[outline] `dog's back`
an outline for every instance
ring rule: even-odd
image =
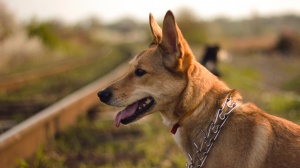
[[[268,114],[257,107],[254,104],[249,103],[245,104],[241,104],[232,115],[228,122],[227,128],[224,132],[224,137],[220,136],[221,140],[226,138],[231,139],[231,143],[235,143],[231,147],[239,150],[238,160],[244,160],[239,157],[245,157],[244,163],[245,163],[244,167],[254,168],[259,167],[277,168],[300,167],[300,127],[297,125],[287,120]],[[227,133],[235,129],[235,135],[231,135],[234,133]],[[234,163],[235,165],[237,160],[235,160]],[[241,162],[240,166],[244,165]],[[228,149],[233,150],[235,149]]]

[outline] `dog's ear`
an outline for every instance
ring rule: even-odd
[[[150,12],[149,17],[149,22],[152,34],[153,39],[153,43],[155,44],[159,44],[161,42],[162,38],[162,31],[160,27],[155,20],[152,14]]]
[[[160,44],[163,49],[165,53],[164,60],[165,66],[172,69],[176,68],[177,65],[178,67],[178,60],[180,56],[181,53],[180,52],[179,35],[181,35],[181,33],[177,26],[173,13],[169,10],[166,14],[163,22],[163,26],[162,35],[163,33],[162,41]]]

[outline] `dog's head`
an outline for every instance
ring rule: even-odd
[[[119,80],[113,83],[105,89],[99,92],[98,95],[101,101],[109,105],[121,107],[127,107],[116,115],[115,122],[116,126],[119,127],[120,123],[127,124],[135,121],[147,115],[157,111],[161,112],[164,117],[171,119],[180,116],[173,111],[179,108],[183,100],[180,100],[188,82],[187,78],[191,71],[191,67],[194,61],[194,57],[188,45],[184,39],[176,23],[173,13],[169,10],[165,16],[163,23],[163,28],[161,29],[154,19],[150,12],[149,21],[152,34],[153,40],[148,49],[144,50],[133,58],[130,62],[129,72]]]

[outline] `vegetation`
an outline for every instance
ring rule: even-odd
[[[95,61],[87,66],[83,66],[74,70],[64,72],[64,73],[35,80],[35,81],[27,84],[22,87],[15,90],[0,90],[0,105],[1,106],[0,113],[1,114],[0,119],[7,118],[14,119],[18,122],[20,122],[39,111],[43,109],[84,86],[92,82],[97,79],[128,59],[129,58],[124,56],[117,50],[109,53],[105,52],[99,52],[95,53],[100,57],[94,57]]]
[[[220,67],[222,73],[224,74],[222,78],[231,88],[235,88],[239,90],[244,98],[244,100],[253,102],[265,111],[274,115],[282,117],[300,124],[300,94],[297,83],[300,72],[299,70],[300,58],[283,59],[282,57],[268,57],[260,55],[245,55],[241,57],[239,56],[234,57],[233,62],[229,64],[222,63]]]
[[[61,44],[62,39],[59,39],[58,35],[54,33],[51,29],[50,25],[47,23],[41,23],[31,22],[27,27],[27,29],[29,37],[33,37],[36,36],[40,38],[46,46],[51,47],[49,48],[54,49],[63,44]]]
[[[62,168],[66,167],[79,168],[97,168],[120,167],[124,168],[139,167],[184,167],[185,163],[185,159],[180,150],[173,141],[171,133],[162,126],[161,120],[159,115],[154,115],[145,121],[132,125],[129,127],[115,128],[112,120],[101,119],[92,122],[83,118],[79,120],[78,124],[59,136],[41,151],[37,152],[36,156],[32,160],[19,162],[22,163],[19,167],[54,168]]]

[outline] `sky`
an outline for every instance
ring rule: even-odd
[[[151,12],[157,20],[162,19],[167,10],[172,10],[176,18],[176,12],[183,8],[189,9],[200,19],[208,20],[218,17],[227,17],[233,19],[238,19],[248,17],[255,13],[263,16],[276,14],[275,15],[290,13],[300,15],[300,0],[222,0],[144,0],[0,0],[7,6],[10,11],[13,11],[16,18],[22,21],[27,21],[34,17],[40,19],[46,20],[55,18],[66,22],[75,23],[89,17],[97,17],[101,22],[110,23],[125,17],[129,17],[136,20],[147,22],[149,13]]]

